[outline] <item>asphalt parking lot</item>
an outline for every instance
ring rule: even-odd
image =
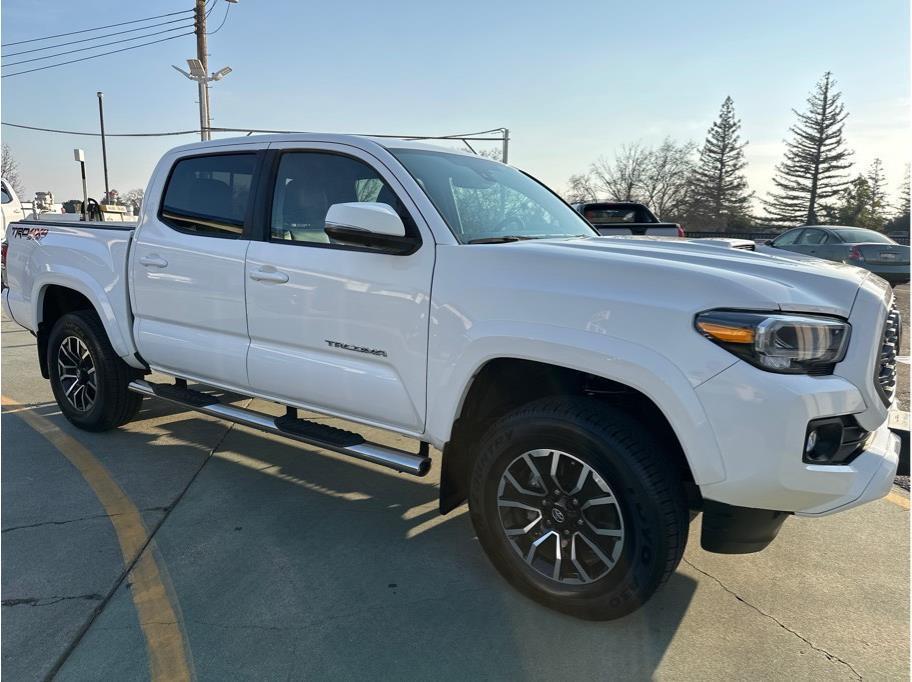
[[[92,434],[75,430],[60,416],[47,383],[39,376],[32,337],[5,319],[2,324],[2,666],[7,680],[282,679],[908,679],[909,668],[909,497],[899,486],[884,500],[822,520],[791,519],[767,552],[744,556],[711,555],[699,548],[699,520],[694,523],[684,561],[668,585],[643,609],[620,621],[593,624],[555,614],[520,596],[501,580],[480,551],[464,508],[446,517],[436,516],[438,459],[428,478],[416,479],[147,400],[138,420],[115,432]],[[908,409],[908,348],[906,344],[900,398]],[[377,432],[371,437],[394,445],[399,438]],[[908,321],[908,285],[899,288]],[[252,408],[275,412],[279,408],[255,401]]]

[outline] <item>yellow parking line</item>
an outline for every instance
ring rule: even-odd
[[[886,497],[885,499],[890,502],[906,510],[910,510],[910,500],[908,497],[894,491],[891,491]]]
[[[142,553],[131,570],[132,596],[147,645],[152,680],[191,680],[191,667],[188,661],[184,634],[155,559],[152,542],[142,551],[148,538],[148,532],[139,511],[101,463],[80,443],[55,426],[51,421],[5,395],[0,397],[3,406],[23,420],[33,429],[45,438],[74,465],[91,488],[107,513],[114,528],[119,542],[125,566],[129,566]]]

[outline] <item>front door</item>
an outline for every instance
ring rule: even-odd
[[[262,241],[252,241],[247,253],[247,313],[250,341],[247,366],[252,390],[286,403],[413,433],[421,432],[424,426],[428,322],[435,243],[400,183],[370,155],[347,146],[309,143],[306,150],[295,144],[271,145],[269,164],[273,169],[264,203]],[[327,211],[332,204],[361,201],[388,203],[401,215],[409,233],[421,235],[423,245],[414,253],[404,256],[332,244],[323,230]]]
[[[145,215],[131,249],[131,291],[136,345],[144,360],[154,368],[176,375],[242,389],[247,386],[246,357],[248,345],[244,273],[246,252],[250,242],[245,232],[256,166],[261,155],[243,149],[183,158],[176,161],[164,188],[159,188],[163,200],[157,215]]]

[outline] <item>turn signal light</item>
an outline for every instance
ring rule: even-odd
[[[697,321],[696,325],[702,332],[719,341],[727,343],[742,343],[749,344],[754,342],[755,334],[753,329],[743,327],[731,326],[703,321]]]

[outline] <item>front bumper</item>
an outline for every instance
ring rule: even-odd
[[[840,376],[781,375],[761,371],[741,361],[698,387],[696,391],[716,436],[726,469],[724,481],[700,486],[704,499],[741,507],[792,512],[800,515],[819,516],[850,508],[881,497],[888,492],[897,468],[900,444],[899,437],[890,431],[885,409],[861,452],[847,465],[808,464],[801,460],[808,422],[814,419],[844,415],[865,415],[869,424],[873,415],[855,384]]]

